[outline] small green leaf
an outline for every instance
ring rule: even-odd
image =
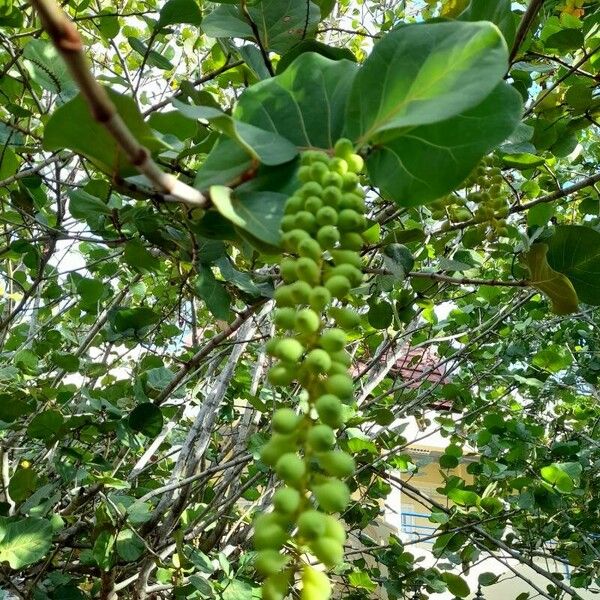
[[[34,470],[30,468],[24,468],[18,467],[10,479],[8,488],[9,494],[12,500],[17,503],[21,503],[27,498],[36,490],[38,478]]]
[[[120,531],[116,539],[116,550],[118,555],[126,562],[134,562],[143,554],[145,547],[141,540],[136,536],[132,530],[128,529]]]
[[[195,285],[195,289],[201,299],[205,302],[208,309],[216,318],[227,321],[231,319],[231,298],[222,282],[217,281],[210,267],[202,265],[199,270],[198,276]]]
[[[202,21],[202,14],[195,0],[168,0],[161,9],[157,29],[163,28],[168,25],[185,23],[195,25],[200,25]]]
[[[161,409],[153,403],[147,402],[139,405],[130,413],[128,422],[131,429],[152,438],[157,436],[162,431],[163,425],[163,417]]]
[[[464,506],[468,507],[472,506],[476,506],[479,500],[479,496],[474,492],[468,490],[464,490],[459,488],[454,488],[449,490],[447,494],[448,498],[456,504],[460,506]]]
[[[442,573],[442,577],[446,584],[449,592],[455,596],[461,598],[465,598],[470,594],[470,590],[468,584],[462,577],[449,572]]]
[[[367,317],[369,323],[373,328],[382,330],[383,329],[387,329],[391,324],[393,320],[393,307],[388,301],[379,301],[370,305]]]
[[[30,438],[46,440],[50,439],[56,435],[64,423],[64,418],[61,413],[55,410],[46,410],[35,416],[30,423],[27,429],[27,433]]]

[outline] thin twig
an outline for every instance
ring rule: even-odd
[[[52,0],[29,0],[39,14],[44,28],[48,33],[57,49],[62,56],[90,109],[93,118],[105,127],[115,140],[130,162],[160,190],[184,204],[194,207],[205,207],[208,201],[201,192],[180,181],[170,174],[164,173],[152,158],[149,150],[139,143],[120,116],[105,90],[97,81],[93,75],[83,51],[82,41],[77,30],[72,22],[57,4]]]

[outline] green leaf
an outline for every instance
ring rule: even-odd
[[[600,305],[600,233],[589,227],[577,225],[560,225],[556,227],[554,235],[547,241],[548,245],[547,261],[551,268],[567,276],[581,301],[594,306]]]
[[[16,173],[19,165],[19,161],[14,151],[8,147],[4,146],[0,148],[0,180],[8,178]]]
[[[229,580],[221,595],[223,600],[247,600],[253,597],[253,587],[248,583],[238,579]]]
[[[199,270],[195,285],[195,289],[199,297],[204,300],[208,309],[216,318],[227,321],[231,319],[231,298],[222,282],[217,281],[210,267],[202,265]]]
[[[345,60],[331,60],[312,52],[308,52],[301,55],[280,75],[258,83],[247,89],[241,97],[233,113],[234,117],[268,131],[273,131],[288,139],[299,148],[332,148],[344,130],[344,114],[350,87],[358,68],[355,63]],[[326,107],[328,110],[316,110],[316,107]]]
[[[470,590],[468,584],[462,577],[449,572],[442,573],[442,578],[446,584],[449,592],[455,596],[461,598],[465,598],[470,594]]]
[[[64,352],[53,352],[51,356],[52,362],[59,368],[69,373],[74,373],[79,370],[80,362],[79,358],[73,354],[68,353]]]
[[[508,137],[520,121],[521,101],[519,94],[507,84],[501,83],[478,105],[452,118],[436,124],[419,126],[398,133],[398,137],[391,141],[376,145],[367,158],[367,166],[371,179],[389,197],[402,206],[414,206],[440,198],[454,189],[470,174],[481,158]],[[431,164],[435,164],[436,168],[431,170]]]
[[[116,550],[118,555],[126,562],[134,562],[143,554],[145,547],[141,540],[137,537],[131,529],[125,529],[120,531],[116,539]]]
[[[157,270],[160,264],[159,260],[149,252],[140,239],[134,239],[126,244],[123,255],[123,261],[141,272],[153,272]]]
[[[391,324],[393,320],[393,309],[391,304],[386,301],[379,301],[370,305],[367,317],[369,323],[373,328],[382,330],[388,328]]]
[[[21,503],[27,498],[36,490],[38,478],[34,470],[30,468],[22,468],[20,467],[16,469],[9,482],[8,489],[9,494],[12,500],[17,503]]]
[[[75,219],[81,219],[85,220],[94,219],[101,215],[110,215],[112,211],[103,201],[98,198],[81,189],[69,190],[68,194],[70,199],[69,206],[69,211]]]
[[[531,226],[543,226],[547,225],[549,221],[555,213],[555,205],[552,203],[541,203],[530,208],[527,212],[527,223]]]
[[[545,158],[529,153],[514,153],[510,154],[502,155],[502,160],[505,165],[521,170],[525,170],[537,167],[545,164]]]
[[[348,107],[347,124],[349,136],[361,144],[378,142],[385,138],[392,139],[403,132],[403,128],[440,122],[460,114],[481,103],[500,82],[507,68],[507,47],[498,29],[491,23],[446,22],[431,24],[415,24],[404,26],[388,34],[377,44],[355,78]]]
[[[367,571],[357,571],[351,572],[348,576],[348,580],[351,585],[355,588],[360,588],[365,589],[372,592],[377,588],[377,585],[370,577]]]
[[[147,307],[139,307],[137,308],[117,308],[111,311],[108,320],[114,330],[119,333],[132,332],[138,333],[145,328],[151,326],[159,321],[159,315]]]
[[[516,24],[515,19],[511,10],[511,4],[510,0],[494,0],[493,2],[489,0],[471,0],[467,8],[459,15],[458,20],[474,22],[479,21],[491,21],[500,29],[506,41],[508,47],[512,47],[516,31]]]
[[[283,213],[285,201],[285,195],[273,192],[252,192],[232,194],[232,189],[220,186],[212,186],[210,190],[210,196],[219,213],[237,226],[264,242],[274,247],[278,247],[280,242],[279,228]]]
[[[542,468],[540,472],[543,479],[550,484],[561,493],[571,493],[575,488],[575,484],[574,480],[569,473],[565,470],[561,464],[557,463],[553,463],[553,464]]]
[[[572,364],[573,360],[568,351],[561,347],[553,344],[545,347],[538,351],[532,358],[532,364],[551,373],[556,373],[568,368]]]
[[[120,28],[118,18],[110,8],[106,8],[100,11],[99,15],[104,15],[95,23],[97,23],[100,33],[104,39],[109,40],[113,39],[118,35]]]
[[[146,63],[163,70],[171,70],[175,68],[173,64],[166,58],[155,50],[151,49],[149,50],[145,44],[138,39],[130,35],[127,39],[131,47],[141,56],[146,58]]]
[[[195,0],[168,0],[161,9],[159,20],[156,27],[158,29],[163,28],[168,25],[185,23],[199,26],[202,21],[202,14]]]
[[[104,530],[97,537],[92,550],[93,557],[97,564],[103,571],[107,571],[112,567],[114,560],[114,555],[115,537],[110,531]]]
[[[454,489],[449,490],[447,494],[448,497],[451,501],[460,506],[464,506],[468,507],[472,506],[476,506],[479,500],[479,496],[474,492],[457,488],[452,488]]]
[[[32,80],[46,90],[55,94],[65,94],[67,97],[73,94],[77,88],[74,83],[64,62],[56,50],[51,42],[37,39],[33,39],[26,44],[23,52],[24,64]]]
[[[50,151],[61,150],[67,148],[88,158],[101,170],[112,175],[116,171],[125,176],[137,173],[136,169],[128,162],[104,126],[93,119],[87,104],[80,94],[72,100],[62,105],[54,112],[45,126],[43,148]],[[144,121],[134,101],[130,98],[107,89],[110,98],[115,105],[120,115],[132,133],[140,143],[152,151],[162,148],[164,144],[155,138],[151,129]]]
[[[48,520],[32,517],[28,517],[20,520],[12,520],[0,517],[0,563],[7,562],[12,569],[18,569],[36,562],[43,558],[50,547],[52,536],[52,526]]]
[[[318,7],[312,2],[298,2],[294,0],[263,0],[255,6],[248,6],[248,14],[257,27],[261,43],[266,48],[282,54],[291,48],[305,37],[305,32],[312,32],[319,20],[320,16]],[[248,39],[255,39],[252,29],[238,6],[229,6],[223,5],[218,7],[204,18],[202,29],[207,36],[214,37],[238,37]]]
[[[143,434],[149,437],[153,438],[161,433],[163,426],[163,417],[161,409],[153,403],[147,402],[138,405],[130,414],[128,420],[128,424],[132,430]]]
[[[393,243],[384,247],[382,254],[383,254],[383,262],[386,269],[390,271],[397,281],[403,281],[414,267],[414,257],[408,248],[401,244]]]
[[[267,165],[278,165],[293,160],[298,153],[296,147],[285,138],[271,131],[266,131],[252,125],[237,120],[217,109],[210,107],[189,105],[177,100],[172,103],[180,112],[189,118],[208,121],[212,126],[236,141],[244,148],[248,155]]]
[[[548,245],[544,244],[534,244],[524,256],[526,264],[530,272],[530,282],[532,286],[540,290],[551,300],[552,306],[552,312],[560,315],[572,313],[578,311],[578,295],[570,279],[563,274],[553,269],[550,265],[547,259]]]
[[[64,422],[64,418],[61,413],[55,410],[45,410],[34,417],[27,428],[27,433],[29,437],[35,439],[48,440],[54,437],[61,428]]]
[[[314,52],[332,60],[341,60],[346,59],[356,63],[356,56],[347,48],[339,48],[331,46],[315,40],[302,40],[281,57],[277,65],[276,71],[278,75],[282,73],[300,55],[307,52]]]
[[[198,171],[195,178],[194,185],[197,189],[206,190],[215,185],[232,185],[239,182],[239,177],[256,167],[255,163],[244,147],[240,146],[238,143],[231,139],[221,138],[211,151]]]

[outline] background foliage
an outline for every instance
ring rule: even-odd
[[[265,381],[264,340],[269,337],[283,203],[295,186],[299,150],[332,148],[339,136],[350,137],[367,162],[363,177],[370,219],[363,265],[368,277],[351,300],[364,316],[351,344],[356,367],[356,399],[339,445],[354,454],[359,469],[350,482],[354,501],[342,517],[359,552],[350,552],[334,575],[345,598],[372,598],[384,588],[390,598],[444,591],[463,598],[471,593],[461,574],[491,553],[535,565],[548,584],[535,592],[549,599],[596,589],[600,582],[599,405],[600,210],[598,120],[600,113],[600,10],[594,1],[433,0],[414,2],[243,0],[239,2],[100,0],[61,3],[80,31],[96,80],[105,86],[128,127],[161,167],[210,196],[207,211],[177,204],[139,175],[89,109],[30,5],[0,0],[0,281],[0,416],[3,501],[0,505],[0,583],[8,594],[35,599],[146,597],[242,599],[259,596],[250,540],[252,515],[267,507],[273,478],[259,456],[274,408],[290,401],[293,391],[274,390]],[[367,535],[389,493],[398,487],[433,513],[436,567],[423,568],[395,535],[380,546]],[[430,418],[449,444],[439,461],[447,505],[432,503],[409,479],[420,468],[406,452],[412,441],[401,434],[412,416],[425,427]],[[414,380],[403,380],[392,368],[410,347],[435,357]],[[570,581],[531,561],[548,555],[571,566]],[[469,455],[468,482],[455,472],[462,455]]]

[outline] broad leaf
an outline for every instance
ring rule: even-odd
[[[128,420],[129,426],[135,431],[143,434],[149,437],[155,437],[161,432],[163,425],[163,417],[161,409],[153,403],[146,402],[137,406],[131,413]]]
[[[275,247],[279,246],[280,237],[279,228],[284,209],[285,199],[284,195],[272,192],[250,192],[233,194],[229,188],[214,185],[210,190],[210,196],[217,210],[227,219],[256,238]]]
[[[175,99],[173,104],[180,112],[189,118],[207,121],[215,128],[233,139],[242,146],[248,155],[267,165],[278,165],[292,160],[298,152],[295,146],[285,138],[271,131],[267,131],[235,119],[228,115],[212,107],[189,105]]]
[[[347,48],[339,48],[331,46],[315,40],[303,40],[284,54],[277,64],[277,74],[281,74],[298,56],[307,52],[313,52],[333,60],[341,60],[346,59],[356,63],[356,58],[352,52]]]
[[[503,37],[495,26],[488,22],[468,23],[464,21],[429,24],[416,24],[405,26],[387,35],[377,44],[355,79],[348,107],[347,128],[349,136],[360,144],[375,143],[385,138],[392,139],[402,132],[403,128],[440,122],[460,114],[481,103],[499,83],[507,68],[507,50]]]
[[[294,0],[262,0],[257,6],[248,6],[248,14],[257,27],[260,40],[263,46],[280,54],[285,52],[305,37],[307,33],[313,31],[320,18],[319,9],[313,2],[298,2]],[[223,5],[218,7],[204,18],[202,28],[205,34],[212,37],[237,37],[249,39],[254,39],[254,34],[244,15],[238,6]]]
[[[552,301],[552,311],[556,314],[567,314],[578,311],[578,295],[570,279],[563,274],[553,269],[550,265],[547,259],[548,247],[546,244],[534,244],[525,256],[525,260],[530,272],[530,279],[531,285],[543,292]]]
[[[332,148],[336,140],[341,137],[344,126],[344,114],[350,86],[358,68],[356,64],[345,60],[334,61],[317,54],[310,52],[301,55],[281,74],[268,80],[262,81],[245,91],[234,111],[233,116],[265,130],[277,132],[300,148]]]
[[[195,0],[168,0],[161,9],[157,29],[173,24],[188,23],[188,24],[199,25],[202,20],[202,14]]]
[[[4,518],[0,518],[0,563],[7,562],[12,569],[18,569],[41,560],[50,548],[52,535],[52,528],[50,522],[41,518],[28,517],[20,520],[11,520]]]
[[[54,47],[51,42],[37,39],[33,39],[27,43],[23,52],[24,64],[32,80],[46,90],[53,93],[58,94],[65,95],[69,97],[74,94],[77,89],[64,62]]]
[[[195,289],[199,297],[205,302],[208,309],[216,318],[227,321],[231,318],[231,298],[223,283],[216,280],[210,266],[201,265],[195,284]]]
[[[556,227],[555,233],[548,241],[548,251],[547,258],[549,266],[568,277],[581,301],[594,306],[600,305],[600,232],[589,227],[577,225],[561,225]]]
[[[110,174],[117,172],[123,175],[129,175],[137,172],[117,147],[116,143],[103,126],[92,118],[87,104],[80,94],[72,100],[61,106],[53,113],[45,127],[43,146],[45,150],[61,150],[67,148],[88,157],[100,170]],[[145,123],[134,101],[130,98],[107,90],[120,115],[138,141],[151,150],[157,150],[163,146],[153,135],[151,128]]]
[[[457,597],[461,598],[465,598],[470,594],[470,590],[468,585],[466,581],[460,576],[449,572],[442,573],[442,577],[446,584],[450,593]]]
[[[480,21],[491,21],[500,29],[507,43],[508,47],[512,47],[516,31],[516,25],[515,18],[511,10],[511,4],[510,0],[471,0],[467,8],[459,15],[458,19],[462,21],[469,21],[473,22]]]
[[[375,146],[367,159],[367,167],[373,182],[393,200],[403,206],[413,206],[437,199],[453,190],[467,177],[483,156],[509,136],[518,124],[521,113],[521,102],[519,94],[505,83],[501,83],[481,104],[443,122],[406,129],[394,140]]]

